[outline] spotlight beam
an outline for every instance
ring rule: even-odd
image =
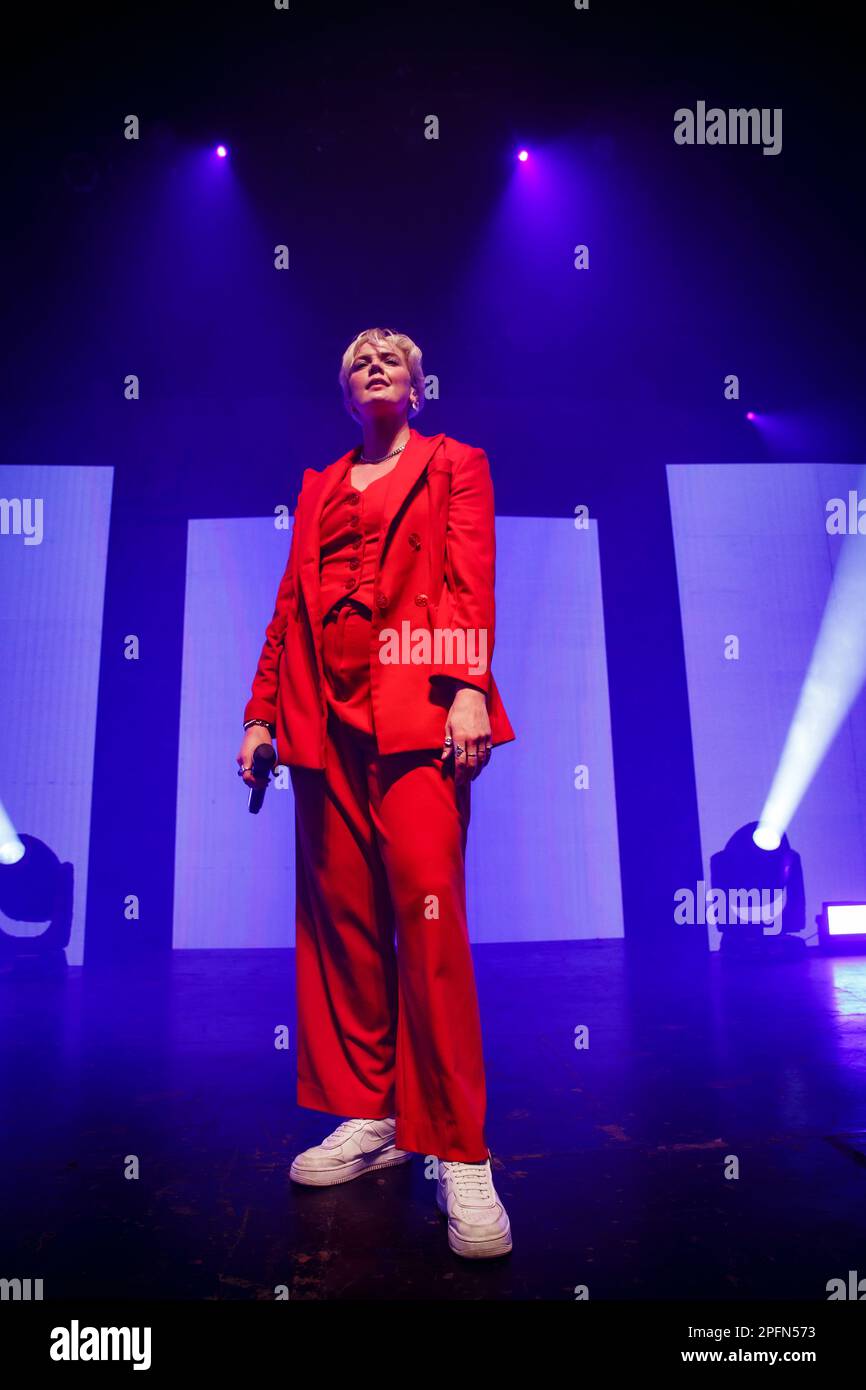
[[[862,618],[866,610],[866,535],[846,535],[807,673],[776,772],[760,818],[757,836],[783,835],[847,714],[851,709],[866,679],[866,624]]]

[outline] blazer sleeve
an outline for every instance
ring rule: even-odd
[[[495,516],[493,487],[487,455],[481,448],[469,448],[460,461],[453,464],[449,511],[445,541],[445,575],[448,593],[447,613],[437,613],[437,624],[456,632],[452,650],[443,647],[444,662],[433,664],[430,680],[447,678],[472,685],[489,695],[490,689],[490,665],[493,651],[495,620]]]
[[[279,662],[289,616],[295,604],[294,565],[295,539],[297,532],[297,506],[292,529],[292,536],[287,563],[279,585],[272,617],[265,631],[265,636],[251,688],[251,694],[244,711],[243,722],[256,718],[265,720],[272,725],[276,722],[276,715]]]

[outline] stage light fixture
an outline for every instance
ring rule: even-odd
[[[0,912],[12,922],[31,924],[48,923],[37,935],[12,934],[0,925],[0,960],[59,959],[70,941],[73,910],[73,864],[59,861],[58,856],[41,840],[22,832],[17,838],[24,852],[13,862],[0,863]]]
[[[737,829],[722,850],[710,857],[710,878],[715,897],[707,903],[707,920],[713,920],[722,935],[721,949],[725,954],[766,958],[790,958],[808,949],[801,933],[805,928],[805,893],[800,855],[792,849],[787,836],[751,822]]]
[[[827,901],[822,904],[822,911],[816,917],[820,948],[828,953],[857,954],[866,952],[866,902],[844,901]]]

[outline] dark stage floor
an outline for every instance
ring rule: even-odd
[[[287,1285],[292,1299],[571,1299],[582,1284],[593,1300],[794,1298],[825,1301],[827,1280],[866,1270],[866,963],[810,956],[802,963],[764,967],[728,964],[715,956],[675,970],[630,957],[619,942],[476,947],[488,1073],[488,1130],[497,1186],[511,1217],[515,1250],[503,1260],[470,1265],[451,1254],[422,1155],[409,1165],[320,1192],[296,1188],[286,1174],[293,1153],[321,1139],[338,1121],[294,1105],[294,1054],[274,1050],[274,1029],[294,1022],[292,952],[184,952],[132,980],[76,969],[52,981],[2,975],[2,1186],[4,1201],[0,1277],[43,1278],[45,1298],[273,1299],[275,1286]],[[589,1050],[574,1049],[575,1028],[589,1025]],[[739,1159],[739,1179],[724,1178],[727,1156]],[[137,1181],[123,1177],[131,1154],[141,1165]]]

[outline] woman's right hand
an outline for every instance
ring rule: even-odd
[[[262,725],[253,725],[246,731],[236,760],[239,766],[245,769],[251,769],[253,756],[256,748],[265,743],[271,744],[271,738],[266,728]],[[242,779],[249,787],[260,789],[265,788],[268,784],[268,778],[256,778],[251,771],[244,771]]]

